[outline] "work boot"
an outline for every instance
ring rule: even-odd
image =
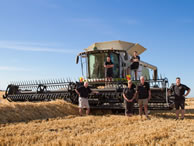
[[[178,116],[177,118],[176,116],[175,121],[179,120]]]

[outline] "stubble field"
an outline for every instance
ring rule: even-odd
[[[4,100],[0,96],[0,145],[84,145],[82,146],[90,145],[119,145],[117,146],[126,145],[154,145],[158,144],[169,145],[194,145],[194,99],[187,99],[186,116],[184,120],[175,121],[175,111],[151,111],[150,116],[151,120],[142,119],[137,115],[130,117],[126,117],[122,115],[110,115],[112,114],[102,115],[78,116],[78,111],[77,107],[61,100],[49,102],[35,103],[15,103]]]

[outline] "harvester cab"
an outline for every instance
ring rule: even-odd
[[[87,48],[86,48],[84,52],[79,53],[76,59],[76,63],[81,62],[82,76],[82,80],[78,81],[72,81],[69,79],[48,80],[44,81],[40,80],[32,81],[28,81],[12,82],[7,88],[4,97],[5,98],[10,101],[48,101],[58,99],[63,99],[74,104],[78,104],[78,96],[75,92],[75,89],[82,84],[80,81],[88,80],[90,86],[94,90],[98,91],[98,94],[93,94],[89,96],[89,102],[91,109],[99,109],[120,110],[124,109],[122,93],[123,89],[127,86],[127,81],[126,76],[131,78],[134,83],[138,84],[139,80],[134,79],[134,74],[130,68],[131,64],[130,60],[132,56],[134,51],[137,51],[138,55],[142,54],[146,49],[139,44],[121,41],[110,41],[108,42],[95,43]],[[149,82],[151,88],[152,96],[148,106],[149,109],[170,109],[170,101],[167,95],[168,82],[167,78],[158,78],[157,67],[141,60],[139,63],[138,78],[143,75],[148,83]],[[106,77],[106,71],[104,67],[104,63],[108,55],[111,59],[114,65],[113,70],[113,77],[112,81],[107,84]],[[135,103],[135,107],[138,107],[137,103]]]

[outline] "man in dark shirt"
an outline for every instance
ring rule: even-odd
[[[133,84],[131,80],[128,80],[128,87],[123,90],[123,94],[125,107],[125,115],[128,116],[132,116],[133,114],[134,99],[136,98],[135,90],[136,86]]]
[[[104,65],[104,66],[106,69],[106,74],[107,82],[110,81],[112,81],[113,73],[113,69],[114,65],[111,60],[109,55],[107,58],[107,60]]]
[[[142,109],[143,105],[144,107],[145,114],[147,119],[149,119],[148,115],[148,111],[147,106],[148,108],[148,102],[151,98],[151,92],[149,83],[145,82],[145,80],[143,76],[141,76],[140,79],[140,83],[137,87],[136,93],[138,96],[139,112],[139,113],[142,118]]]
[[[77,93],[79,97],[79,112],[82,117],[82,114],[83,108],[86,108],[86,115],[89,115],[90,109],[88,101],[88,97],[91,92],[93,92],[88,86],[88,82],[84,82],[84,86],[79,87],[81,88],[75,89],[76,94]],[[95,93],[97,93],[96,91]]]
[[[133,55],[131,59],[131,64],[132,62],[131,66],[131,70],[134,71],[135,75],[135,80],[137,80],[137,71],[139,67],[139,64],[140,58],[137,54],[137,51],[134,51]]]
[[[173,92],[175,97],[175,101],[176,115],[176,120],[180,119],[179,118],[179,115],[181,111],[181,117],[182,121],[184,118],[185,109],[184,111],[185,105],[185,96],[186,96],[190,93],[191,89],[185,85],[180,83],[180,79],[178,76],[176,79],[176,85],[172,85],[170,89],[171,94]],[[187,91],[186,95],[185,92],[185,91]],[[180,109],[181,107],[181,110]]]

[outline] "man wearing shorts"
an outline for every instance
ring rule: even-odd
[[[144,107],[145,114],[147,119],[149,119],[148,114],[148,102],[151,98],[151,92],[149,83],[145,82],[145,80],[143,76],[141,76],[140,79],[140,83],[137,87],[136,93],[138,96],[139,112],[139,113],[142,119],[142,108]]]
[[[111,56],[108,56],[106,61],[104,65],[104,66],[106,69],[106,75],[107,81],[112,81],[113,73],[113,69],[114,65],[111,60],[110,57]]]
[[[179,118],[179,115],[181,111],[181,116],[182,121],[184,119],[185,107],[185,97],[190,93],[191,89],[185,85],[180,83],[180,79],[178,76],[176,79],[176,85],[172,85],[170,89],[171,94],[173,92],[175,97],[175,101],[176,115],[176,120],[180,119]],[[185,91],[187,91],[186,95],[185,92]],[[181,110],[180,109],[181,107]]]
[[[92,92],[93,92],[88,86],[88,82],[84,82],[84,86],[79,87],[81,88],[75,89],[75,92],[78,94],[79,98],[79,112],[82,117],[82,115],[83,109],[86,108],[86,115],[89,115],[90,109],[88,99],[89,94]],[[95,93],[97,93],[96,91]]]
[[[136,88],[135,83],[134,85],[130,79],[128,82],[128,87],[123,90],[123,94],[125,107],[125,115],[128,116],[132,116],[133,114],[134,100],[136,98],[135,89]]]
[[[137,71],[139,67],[139,64],[140,58],[137,54],[137,51],[134,51],[133,55],[131,59],[131,64],[132,62],[131,66],[131,70],[134,71],[135,76],[135,80],[137,80]]]

